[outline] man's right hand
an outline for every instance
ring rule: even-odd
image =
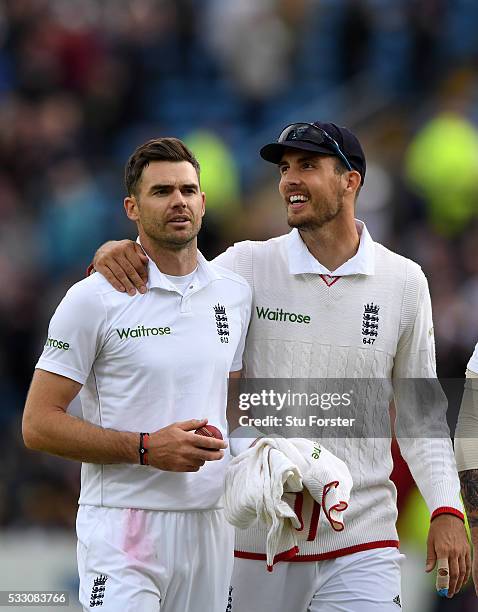
[[[227,448],[227,443],[223,440],[202,436],[194,433],[194,430],[203,426],[207,423],[207,419],[199,420],[191,420],[175,423],[150,434],[148,454],[149,465],[166,471],[183,472],[196,472],[208,461],[213,461],[222,459],[224,455],[223,449]]]
[[[135,295],[137,290],[141,293],[146,293],[146,285],[148,277],[147,270],[148,259],[139,244],[130,240],[122,240],[120,241],[110,241],[101,246],[95,254],[93,262],[95,270],[101,273],[115,289],[121,292],[126,292],[131,296]]]

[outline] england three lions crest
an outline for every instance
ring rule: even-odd
[[[101,574],[95,578],[90,597],[90,607],[102,606],[105,594],[106,584],[109,576]]]
[[[227,316],[225,306],[218,304],[214,307],[216,327],[218,335],[220,339],[221,343],[229,343],[229,328]]]
[[[377,339],[379,328],[379,313],[380,307],[372,302],[364,305],[364,310],[362,324],[362,340],[363,344],[374,344],[376,337]]]

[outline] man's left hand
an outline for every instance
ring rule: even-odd
[[[435,567],[437,559],[448,559],[450,578],[448,593],[449,598],[453,597],[469,579],[471,571],[471,558],[470,547],[467,539],[465,527],[463,521],[458,517],[448,514],[443,514],[435,517],[431,523],[428,536],[427,545],[427,553],[426,572],[431,572]]]

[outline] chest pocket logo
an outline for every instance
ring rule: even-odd
[[[218,335],[220,339],[221,343],[229,343],[229,328],[227,316],[225,306],[218,304],[214,307],[216,327]]]
[[[363,344],[373,344],[378,335],[379,323],[379,313],[380,307],[372,302],[364,305],[364,309],[362,325],[362,340]]]

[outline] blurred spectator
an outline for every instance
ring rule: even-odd
[[[418,133],[411,142],[406,159],[406,174],[412,186],[424,200],[427,216],[434,228],[444,235],[452,236],[464,230],[465,226],[478,214],[478,131],[473,124],[464,117],[453,113],[441,113],[429,121]]]
[[[51,276],[60,275],[76,269],[80,275],[88,264],[96,246],[107,238],[108,232],[115,229],[115,219],[122,213],[120,205],[111,211],[111,219],[108,213],[108,202],[81,159],[73,157],[63,158],[50,168],[46,177],[46,192],[38,227],[46,270]]]
[[[233,78],[242,94],[251,99],[262,99],[277,92],[290,78],[292,40],[287,27],[277,9],[279,3],[275,0],[244,0],[240,2],[224,2],[220,0],[213,0],[209,5],[210,42],[214,50],[223,63],[225,72]],[[302,2],[297,2],[297,9],[300,10]]]

